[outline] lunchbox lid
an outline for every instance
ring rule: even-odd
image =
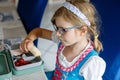
[[[9,67],[7,59],[5,54],[4,54],[0,52],[0,80],[2,80],[10,78],[12,75],[12,73]]]
[[[0,75],[6,74],[10,72],[10,71],[7,60],[5,54],[0,54]]]

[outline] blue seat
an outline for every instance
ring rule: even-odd
[[[106,0],[91,0],[91,1],[96,7],[101,16],[102,22],[101,38],[99,39],[101,39],[103,44],[104,50],[100,55],[102,57],[103,57],[107,64],[107,67],[105,73],[103,77],[103,80],[120,80],[120,61],[119,63],[120,59],[120,34],[119,36],[120,32],[120,8],[119,10],[120,6],[120,0],[108,0],[110,1]]]
[[[48,0],[19,0],[18,6],[17,10],[22,22],[23,22],[23,24],[27,33],[28,33],[35,28],[40,27],[41,22],[44,11],[48,2]],[[35,45],[37,45],[37,41],[36,40]]]

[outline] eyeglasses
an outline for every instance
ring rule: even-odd
[[[63,34],[69,30],[73,29],[80,28],[80,26],[75,26],[66,28],[58,27],[55,25],[53,25],[54,28],[57,33],[58,30],[59,33],[63,35]]]

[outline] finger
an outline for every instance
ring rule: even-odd
[[[22,52],[26,53],[27,51],[26,46],[26,42],[24,41],[20,44],[20,48]]]
[[[28,52],[28,47],[30,42],[28,41],[27,41],[24,48],[25,48],[25,51]]]
[[[19,47],[23,54],[24,53],[27,51],[25,51],[23,46],[23,42],[22,42]]]

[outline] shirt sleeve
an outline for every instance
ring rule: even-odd
[[[79,74],[83,76],[85,80],[102,80],[102,77],[105,71],[106,65],[105,61],[100,57],[98,56],[94,56],[90,58],[81,68],[79,72]]]

